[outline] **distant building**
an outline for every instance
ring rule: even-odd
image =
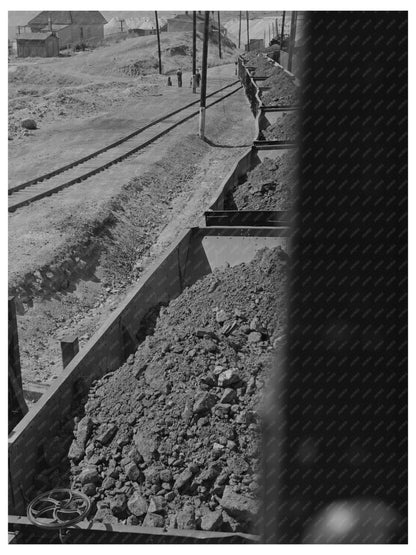
[[[91,42],[100,40],[104,38],[104,26],[107,22],[99,11],[44,11],[39,13],[36,17],[29,21],[27,25],[31,28],[32,33],[41,33],[53,30],[59,39],[59,45],[61,49],[70,46],[74,46],[78,44]]]
[[[59,40],[55,33],[51,32],[47,32],[43,33],[24,33],[17,35],[16,44],[17,42],[17,57],[52,57],[59,56]]]

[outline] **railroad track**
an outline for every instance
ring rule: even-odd
[[[199,114],[199,108],[195,109],[195,105],[199,104],[199,99],[169,113],[105,147],[67,165],[18,185],[10,188],[8,192],[9,198],[8,211],[13,212],[19,208],[58,192],[70,186],[84,181],[91,177],[124,160],[157,140],[178,126]],[[242,86],[239,81],[235,81],[207,95],[207,98],[215,98],[206,106],[208,108],[220,102],[240,90]],[[231,88],[231,92],[221,93]]]

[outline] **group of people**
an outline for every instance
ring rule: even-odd
[[[176,73],[177,77],[177,81],[178,87],[182,87],[182,72],[181,68],[179,68]],[[196,71],[195,75],[196,83],[196,87],[200,86],[201,79],[201,75],[199,67]],[[172,86],[172,81],[170,76],[169,75],[167,84],[168,86]],[[190,86],[191,88],[193,85],[193,77],[191,77]]]

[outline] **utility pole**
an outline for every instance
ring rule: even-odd
[[[196,11],[193,11],[193,40],[192,47],[193,45],[192,64],[192,79],[193,93],[196,93],[196,15],[197,17]]]
[[[292,63],[295,44],[296,34],[296,30],[297,12],[293,10],[291,17],[291,24],[290,41],[289,45],[288,66],[288,71],[292,72]]]
[[[240,10],[239,15],[239,28],[238,43],[238,47],[240,50],[241,44],[241,25],[242,13]]]
[[[276,17],[275,22],[275,33],[274,38],[276,38],[277,40],[278,34],[278,20]]]
[[[209,29],[209,11],[205,11],[204,30],[203,50],[202,63],[201,90],[200,106],[199,121],[199,135],[202,140],[205,136],[205,121],[206,99],[207,75],[207,63],[208,51]]]
[[[284,49],[283,48],[284,33],[285,17],[285,11],[283,11],[282,16],[282,24],[281,35],[280,46],[280,50]]]
[[[219,58],[222,59],[221,46],[221,34],[220,17],[220,11],[218,11],[218,36],[219,54]]]
[[[125,20],[124,19],[120,19],[120,29],[122,34],[123,32],[123,24]]]
[[[249,13],[250,12],[246,11],[246,15],[247,31],[247,51],[250,51],[250,47],[249,30]]]
[[[159,70],[159,74],[162,74],[161,52],[160,41],[160,37],[158,19],[158,15],[157,11],[155,11],[155,15],[156,29],[157,34],[158,52],[158,58]]]

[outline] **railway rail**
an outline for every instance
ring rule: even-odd
[[[116,164],[121,162],[157,140],[178,126],[198,115],[200,109],[194,110],[200,100],[196,100],[176,110],[171,112],[101,149],[71,163],[48,173],[8,189],[9,198],[8,211],[13,212],[21,207],[51,195],[75,184],[80,183]],[[224,100],[241,89],[240,81],[234,81],[207,95],[207,98],[215,98],[207,107],[208,108]],[[233,90],[216,98],[221,93],[229,88]]]

